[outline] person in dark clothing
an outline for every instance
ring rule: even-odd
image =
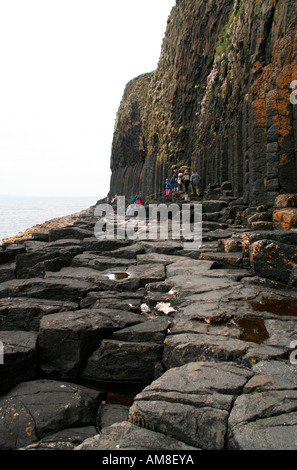
[[[194,172],[191,176],[190,181],[191,188],[192,190],[192,195],[195,196],[200,196],[200,189],[199,187],[201,179],[200,175],[198,173]]]
[[[175,173],[174,173],[171,179],[171,187],[173,192],[176,192],[178,188],[178,175]]]
[[[187,195],[188,192],[188,190],[190,183],[190,175],[188,170],[185,170],[183,177],[183,183],[185,187],[185,191]]]

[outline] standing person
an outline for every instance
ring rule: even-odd
[[[199,186],[201,179],[200,175],[195,171],[194,171],[190,179],[190,183],[192,191],[192,195],[195,196],[200,196],[200,190]]]
[[[185,188],[185,193],[188,194],[188,190],[190,183],[190,175],[188,170],[186,169],[183,176],[183,181]]]
[[[170,194],[171,188],[171,183],[169,179],[167,178],[165,182],[165,194],[166,196]]]
[[[181,192],[182,190],[182,184],[183,172],[180,170],[178,174],[178,191]]]
[[[171,179],[171,187],[172,191],[176,192],[177,191],[178,183],[177,181],[178,179],[177,173],[174,173]]]

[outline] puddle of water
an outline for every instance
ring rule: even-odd
[[[259,302],[251,301],[249,302],[255,312],[266,312],[274,314],[280,316],[297,316],[297,299],[287,298],[278,299],[276,298],[265,298]]]
[[[124,272],[115,272],[117,273],[112,273],[107,275],[109,279],[114,280],[122,280],[130,277],[130,275],[128,273]]]
[[[262,344],[270,337],[265,326],[264,320],[257,318],[247,317],[243,317],[245,318],[240,318],[236,320],[236,324],[241,330],[241,338],[243,341],[252,342],[258,344]]]
[[[148,384],[140,383],[114,383],[95,381],[90,380],[83,383],[87,387],[106,393],[104,400],[108,403],[113,404],[119,404],[129,406],[133,404],[135,396],[143,390]]]

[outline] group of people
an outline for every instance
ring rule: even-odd
[[[191,192],[193,196],[200,196],[200,188],[201,178],[199,174],[195,171],[190,175],[190,171],[186,169],[184,172],[180,170],[179,171],[175,171],[171,179],[167,178],[165,182],[165,196],[169,195],[172,192],[185,192],[185,194],[189,194],[189,187],[191,187]]]
[[[131,204],[142,204],[142,200],[141,196],[132,196],[131,199]]]
[[[114,197],[113,197],[110,192],[109,192],[107,196],[107,203],[110,204],[114,204],[117,200],[118,196],[116,193]],[[130,200],[130,203],[133,204],[142,204],[142,200],[141,196],[132,196]]]
[[[118,195],[116,193],[114,197],[112,196],[110,192],[109,192],[107,196],[107,202],[108,204],[112,204],[116,203]]]
[[[134,216],[134,211],[137,204],[142,204],[142,200],[141,196],[132,196],[130,200],[130,203],[126,210],[126,216]]]

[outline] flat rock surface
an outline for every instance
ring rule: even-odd
[[[87,364],[82,374],[82,378],[100,381],[114,381],[118,380],[122,382],[131,382],[129,383],[139,382],[148,383],[158,376],[162,371],[161,363],[162,355],[162,345],[150,342],[126,342],[112,339],[102,341],[100,347],[94,351],[92,355],[88,360]]]
[[[42,299],[23,298],[19,297],[13,298],[4,298],[0,299],[0,326],[1,330],[11,330],[38,331],[39,329],[40,319],[45,315],[60,312],[78,309],[79,305],[78,303],[72,302]]]
[[[250,371],[239,366],[223,363],[219,364],[204,362],[190,364],[168,371],[157,380],[147,387],[136,397],[133,405],[130,410],[130,420],[135,423],[142,421],[149,429],[153,429],[157,432],[161,431],[171,437],[178,438],[189,445],[199,448],[216,450],[223,449],[225,444],[225,435],[227,431],[229,413],[235,396],[240,393],[245,384],[252,375]]]
[[[184,450],[198,450],[179,441],[163,434],[139,427],[127,422],[122,422],[124,423],[115,424],[104,429],[101,434],[89,439],[85,441],[74,450],[84,451],[89,450],[115,450],[119,451],[124,450]]]
[[[29,450],[54,451],[66,451],[73,450],[83,442],[89,438],[94,437],[97,433],[96,426],[85,426],[83,427],[66,429],[56,433],[44,438],[37,442],[17,450]]]
[[[253,449],[296,449],[297,409],[296,360],[297,338],[296,329],[297,295],[293,287],[296,267],[281,256],[282,246],[289,246],[294,261],[296,249],[295,231],[254,231],[245,227],[219,223],[218,206],[227,215],[229,208],[217,201],[209,201],[203,228],[203,243],[199,249],[185,249],[183,241],[167,240],[98,240],[94,235],[94,220],[85,219],[79,224],[54,230],[36,237],[0,247],[0,340],[4,355],[0,367],[0,449],[53,450],[91,449],[106,450]],[[265,248],[255,257],[254,246]],[[274,266],[282,266],[281,278]],[[270,253],[278,259],[266,259]],[[76,385],[69,381],[92,386]]]
[[[100,393],[88,388],[64,382],[41,380],[21,384],[0,400],[0,412],[1,416],[0,425],[0,448],[4,450],[15,450],[28,445],[58,431],[72,427],[95,425],[96,411],[100,397]]]

